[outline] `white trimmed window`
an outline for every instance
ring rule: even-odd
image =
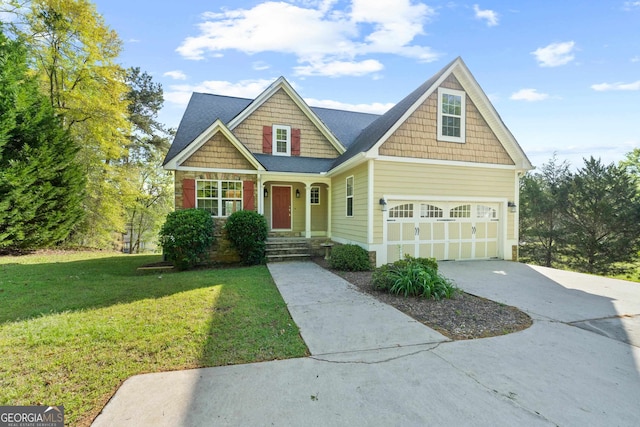
[[[310,189],[310,204],[313,205],[319,205],[320,203],[320,187],[314,186],[313,185]]]
[[[353,217],[353,210],[354,188],[354,178],[355,177],[351,176],[346,178],[346,217]]]
[[[290,156],[291,154],[291,127],[282,125],[273,125],[273,136],[272,153],[273,155]]]
[[[439,87],[438,90],[438,120],[437,139],[442,141],[464,143],[465,141],[465,93],[461,91]]]
[[[226,217],[235,212],[242,209],[242,181],[206,180],[198,180],[196,183],[196,208],[203,209],[209,211],[213,216],[220,217]]]

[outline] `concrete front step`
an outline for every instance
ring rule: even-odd
[[[303,238],[269,238],[266,243],[266,254],[267,262],[271,262],[297,260],[308,260],[311,256],[309,241]]]
[[[276,254],[274,255],[265,255],[268,263],[272,262],[295,261],[306,261],[310,259],[311,255],[309,254],[284,254],[280,255]]]

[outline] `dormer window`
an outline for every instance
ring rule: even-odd
[[[461,91],[439,87],[438,90],[438,131],[437,139],[441,141],[465,143],[465,93]]]
[[[272,153],[273,155],[290,156],[291,154],[291,126],[273,125],[273,136]]]

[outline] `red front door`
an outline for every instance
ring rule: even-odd
[[[272,229],[278,229],[291,230],[291,187],[273,186],[271,187],[272,197]]]

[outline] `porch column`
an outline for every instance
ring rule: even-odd
[[[308,182],[305,185],[305,238],[311,238],[311,194],[310,189],[311,191],[311,186]]]
[[[327,234],[327,238],[331,238],[332,234],[332,199],[331,184],[330,182],[327,186],[327,228],[326,232]]]

